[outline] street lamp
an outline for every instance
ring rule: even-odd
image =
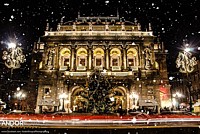
[[[189,90],[189,99],[190,109],[190,113],[192,110],[192,104],[191,91],[191,87],[192,85],[188,78],[188,74],[194,71],[194,66],[198,64],[197,63],[196,57],[193,57],[191,51],[190,53],[191,49],[191,48],[188,47],[188,44],[186,44],[186,48],[183,50],[185,51],[179,52],[178,56],[176,60],[176,67],[180,69],[178,70],[182,73],[185,73],[187,76],[187,82],[188,82],[187,86]]]
[[[114,102],[115,100],[115,98],[113,96],[110,98],[111,102]]]
[[[179,98],[183,97],[183,95],[181,93],[177,92],[174,94],[173,95],[173,106],[178,107],[179,110]]]
[[[18,92],[16,95],[17,98],[21,100],[23,98],[27,96],[22,92]]]
[[[21,68],[20,67],[22,62],[23,64],[25,60],[25,55],[24,57],[23,52],[21,48],[17,46],[21,44],[17,44],[12,42],[11,43],[7,43],[8,47],[8,49],[4,51],[3,50],[3,54],[2,59],[5,60],[5,65],[9,68],[11,69],[11,76],[12,78],[13,69]]]
[[[130,99],[132,99],[134,107],[138,106],[137,105],[137,102],[139,98],[139,95],[134,92],[133,91],[130,95]]]
[[[19,106],[19,101],[20,101],[20,103],[22,103],[22,99],[26,97],[26,94],[22,92],[20,89],[20,87],[17,88],[17,92],[15,93],[15,96],[17,98],[18,103],[17,106]],[[22,104],[21,104],[21,108],[22,108]],[[20,108],[18,107],[18,109]]]
[[[194,66],[198,64],[197,63],[196,57],[192,57],[192,53],[190,51],[191,49],[187,47],[186,47],[183,52],[179,52],[179,54],[176,60],[176,67],[180,69],[178,70],[182,73],[186,73],[187,75],[192,72],[194,71]]]
[[[59,95],[59,99],[62,100],[62,112],[65,112],[65,108],[64,105],[65,101],[64,100],[69,96],[67,94],[63,93]]]

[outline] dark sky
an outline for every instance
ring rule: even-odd
[[[10,38],[15,38],[21,43],[23,48],[26,55],[27,62],[22,65],[22,71],[20,71],[23,75],[27,75],[28,70],[29,71],[31,55],[31,49],[33,45],[34,41],[37,41],[39,36],[43,35],[46,25],[47,19],[50,23],[50,26],[54,28],[60,21],[61,17],[65,16],[65,21],[74,20],[78,16],[78,12],[80,12],[82,16],[105,16],[116,15],[118,10],[120,17],[123,17],[127,20],[132,21],[136,18],[142,25],[144,30],[148,23],[151,23],[155,36],[160,35],[161,39],[164,43],[166,47],[169,51],[168,58],[168,63],[169,71],[175,71],[175,60],[180,47],[183,45],[183,39],[187,39],[189,44],[194,47],[195,47],[195,51],[200,42],[200,0],[131,0],[0,0],[0,30],[1,52],[4,48],[5,42],[9,42]],[[1,58],[0,60],[1,64],[3,62]]]

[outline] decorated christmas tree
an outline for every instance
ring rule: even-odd
[[[90,76],[86,82],[86,90],[81,93],[81,96],[86,99],[88,100],[88,104],[84,104],[87,106],[87,112],[90,113],[100,114],[101,113],[109,113],[113,112],[114,100],[114,93],[112,89],[111,88],[110,82],[109,82],[108,78],[103,75],[102,74],[99,70],[95,70]]]

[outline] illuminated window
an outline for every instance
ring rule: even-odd
[[[50,91],[50,89],[48,88],[44,88],[44,93],[45,95],[49,95]]]
[[[102,59],[96,59],[96,66],[102,66]]]
[[[128,59],[128,65],[130,66],[134,66],[134,59]]]
[[[101,67],[104,67],[104,59],[103,61],[104,57],[104,50],[101,48],[96,48],[93,53],[93,57],[94,61],[93,66],[96,68],[102,69],[100,68],[104,69]]]
[[[135,48],[131,48],[127,51],[127,55],[128,65],[130,67],[137,67],[138,65],[138,54],[136,49]]]
[[[85,66],[86,64],[85,65],[86,60],[82,58],[80,60],[79,66]]]
[[[111,59],[111,66],[121,66],[121,51],[117,48],[113,48],[110,53]]]
[[[63,48],[60,52],[60,60],[59,65],[60,63],[60,69],[62,70],[66,70],[69,66],[70,68],[70,63],[71,51],[67,48]]]
[[[118,63],[118,59],[112,59],[112,66],[118,66],[119,64]]]
[[[64,66],[69,66],[70,62],[69,64],[69,58],[65,58],[64,61]]]
[[[87,64],[87,50],[84,48],[79,48],[77,51],[76,55],[77,63],[76,61],[77,69],[80,70],[86,70]]]
[[[159,49],[158,46],[158,44],[154,44],[154,48],[155,50]]]
[[[44,50],[44,44],[42,43],[38,43],[37,46],[37,50]]]

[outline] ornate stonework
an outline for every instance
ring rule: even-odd
[[[171,105],[170,100],[170,91],[167,76],[166,61],[166,54],[163,45],[158,42],[154,42],[156,37],[154,36],[152,31],[141,31],[141,25],[137,22],[133,23],[128,21],[120,21],[119,17],[103,17],[99,18],[89,17],[79,17],[76,21],[72,22],[60,23],[58,26],[57,31],[45,31],[45,36],[40,37],[40,41],[35,45],[44,47],[35,47],[34,51],[44,56],[39,61],[38,68],[36,65],[36,70],[40,72],[36,112],[41,112],[45,110],[54,111],[61,110],[63,106],[65,110],[69,109],[73,112],[78,112],[81,108],[83,113],[84,112],[83,108],[85,104],[85,100],[80,96],[80,92],[87,89],[87,80],[90,76],[93,70],[98,69],[101,73],[107,77],[111,84],[112,88],[115,93],[112,99],[118,103],[122,109],[129,109],[138,108],[145,109],[150,108],[159,111],[159,108]],[[67,94],[67,98],[58,98],[61,93]]]

